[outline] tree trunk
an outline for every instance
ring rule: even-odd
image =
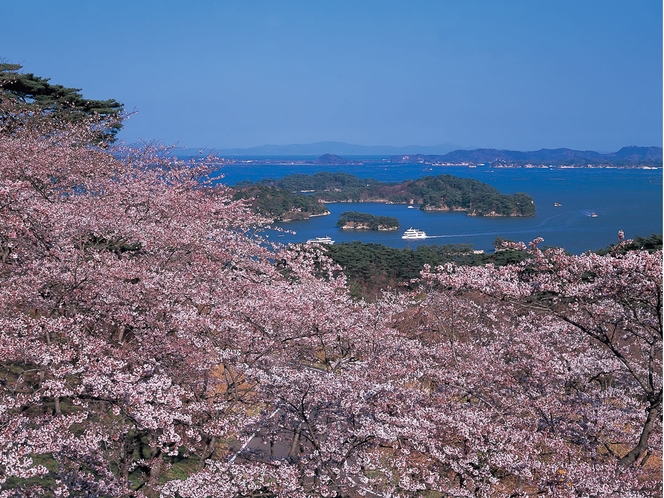
[[[201,455],[201,458],[198,465],[198,471],[203,470],[206,461],[214,452],[216,446],[217,438],[216,436],[211,436],[208,440],[206,445]]]
[[[639,441],[636,447],[632,449],[629,453],[619,460],[618,464],[624,467],[628,467],[638,460],[641,456],[648,448],[648,440],[653,428],[653,426],[659,415],[659,411],[661,406],[661,393],[658,400],[648,408],[647,417],[640,436]]]
[[[159,481],[160,476],[162,472],[164,462],[162,456],[160,449],[155,449],[154,457],[152,458],[151,462],[149,479],[148,479],[146,495],[149,497],[154,497],[156,498],[159,494],[157,488]]]
[[[291,459],[296,457],[298,453],[299,447],[300,434],[299,430],[296,430],[294,434],[294,435],[288,456]]]

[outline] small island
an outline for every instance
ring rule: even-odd
[[[388,231],[393,231],[399,229],[399,221],[397,218],[385,216],[377,216],[366,213],[362,213],[353,211],[342,212],[336,226],[343,229],[367,230]]]
[[[315,160],[312,164],[319,165],[362,165],[363,163],[357,161],[346,159],[337,155],[331,154],[324,154]]]

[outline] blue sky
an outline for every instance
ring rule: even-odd
[[[0,59],[21,63],[25,70],[67,86],[81,88],[87,98],[114,98],[137,113],[130,118],[120,136],[124,141],[157,140],[181,146],[227,148],[274,144],[308,143],[329,140],[368,145],[429,145],[444,144],[526,150],[561,147],[612,151],[626,145],[662,145],[662,2],[655,0],[621,1],[603,0],[545,0],[314,1],[197,1],[143,0],[104,2],[85,0],[0,2]]]

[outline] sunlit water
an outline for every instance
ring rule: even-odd
[[[269,237],[280,242],[302,242],[315,237],[329,236],[338,243],[356,241],[382,244],[393,247],[415,247],[421,244],[471,244],[477,249],[493,251],[492,242],[498,237],[527,242],[537,237],[544,237],[544,245],[563,247],[576,254],[605,247],[617,241],[617,230],[623,230],[628,238],[662,232],[662,170],[620,169],[499,168],[435,167],[420,164],[386,165],[378,163],[361,166],[227,165],[220,170],[225,176],[223,182],[232,185],[242,180],[259,180],[265,178],[277,178],[296,173],[314,173],[320,171],[339,171],[389,182],[398,182],[430,175],[447,174],[479,180],[493,186],[503,193],[525,192],[533,197],[537,208],[536,216],[527,218],[493,218],[469,217],[462,213],[428,213],[402,205],[389,205],[377,203],[340,203],[327,205],[332,215],[312,218],[306,221],[283,223],[277,225],[291,233],[268,232]],[[400,230],[393,232],[340,230],[334,226],[343,211],[357,211],[382,216],[396,217],[400,222]],[[401,233],[410,226],[425,231],[429,237],[423,240],[401,240]]]

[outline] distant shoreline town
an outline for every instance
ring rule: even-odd
[[[457,150],[444,154],[408,154],[384,157],[379,156],[348,158],[333,154],[324,154],[318,157],[284,156],[275,155],[271,157],[246,155],[229,156],[220,154],[223,163],[233,164],[318,165],[358,165],[382,163],[387,164],[420,164],[439,167],[452,166],[506,168],[627,168],[655,169],[662,168],[663,156],[661,147],[642,147],[630,146],[613,153],[601,153],[593,151],[581,151],[569,149],[544,149],[528,152],[491,149]]]

